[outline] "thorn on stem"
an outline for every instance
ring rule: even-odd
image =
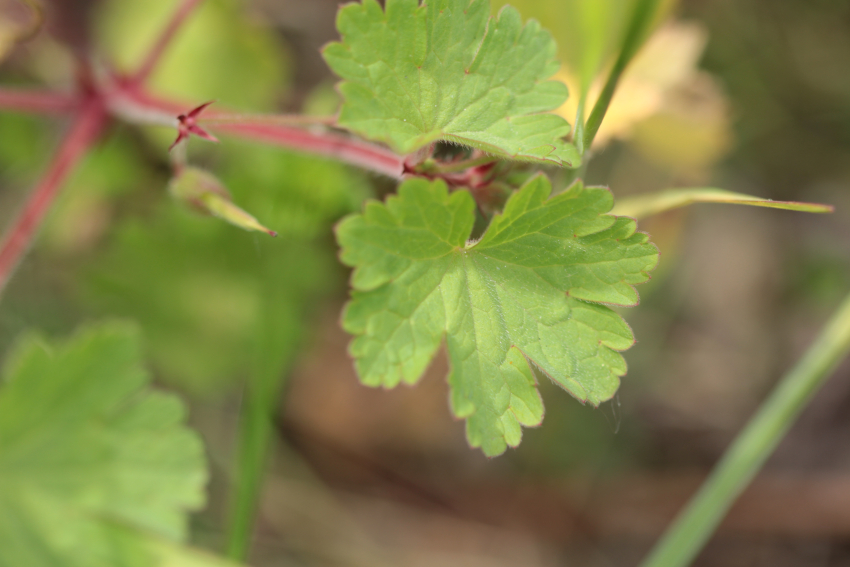
[[[194,108],[187,113],[178,115],[177,117],[178,123],[177,127],[178,131],[178,135],[176,139],[169,148],[169,152],[182,141],[189,138],[191,133],[203,139],[213,142],[218,142],[218,139],[203,128],[197,122],[197,118],[207,107],[216,101],[209,101]]]

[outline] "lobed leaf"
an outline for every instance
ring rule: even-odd
[[[362,4],[348,4],[340,10],[336,24],[343,41],[329,44],[322,53],[331,69],[344,80],[338,87],[344,98],[338,124],[369,138],[385,142],[401,153],[410,153],[440,139],[477,148],[491,154],[518,160],[553,163],[574,168],[581,160],[574,147],[561,139],[571,131],[567,121],[549,112],[567,100],[567,89],[560,81],[548,81],[559,69],[554,39],[535,20],[523,25],[518,11],[506,6],[495,19],[490,17],[489,0],[435,0],[419,5],[419,0],[387,0],[385,10],[374,0],[364,0]]]
[[[468,241],[474,223],[474,202],[467,190],[449,193],[443,181],[409,180],[386,203],[368,202],[363,213],[349,216],[336,227],[342,262],[354,268],[352,297],[343,316],[343,327],[355,336],[349,348],[363,384],[392,388],[401,382],[416,383],[445,339],[452,368],[449,378],[453,414],[465,419],[468,442],[492,457],[521,442],[521,427],[540,424],[544,410],[529,363],[534,365],[578,399],[596,405],[612,397],[627,366],[619,352],[634,344],[631,330],[618,314],[600,303],[635,305],[639,299],[633,285],[646,281],[657,260],[657,250],[631,219],[606,215],[614,201],[606,188],[584,187],[579,183],[550,199],[551,187],[547,178],[538,175],[510,198],[502,214],[495,217],[480,241]]]
[[[186,413],[178,397],[148,390],[149,376],[141,369],[137,334],[127,326],[112,324],[83,332],[54,350],[33,336],[21,343],[6,365],[0,396],[0,567],[119,567],[154,564],[156,557],[149,549],[152,534],[175,542],[186,538],[186,513],[201,506],[206,475],[202,445],[198,437],[182,424]]]

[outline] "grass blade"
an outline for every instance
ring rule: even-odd
[[[673,189],[656,193],[621,199],[616,202],[612,214],[631,217],[639,219],[666,211],[696,203],[716,203],[745,205],[813,213],[831,213],[835,209],[830,205],[791,201],[776,201],[715,188],[688,188],[686,189]]]
[[[727,451],[713,472],[642,564],[642,567],[680,567],[689,565],[708,540],[735,500],[750,482],[782,439],[803,409],[850,350],[850,295],[848,295],[801,360],[780,382]]]

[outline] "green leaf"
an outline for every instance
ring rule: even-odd
[[[120,567],[152,564],[147,539],[153,534],[176,542],[186,538],[186,513],[203,505],[206,476],[202,444],[197,436],[182,425],[186,413],[178,397],[149,390],[149,378],[141,367],[137,334],[125,325],[113,324],[83,331],[68,342],[53,349],[33,335],[22,341],[6,363],[0,394],[0,567]]]
[[[449,378],[453,413],[467,419],[468,442],[491,457],[520,442],[522,425],[539,425],[544,412],[529,362],[578,399],[596,405],[612,397],[627,366],[619,353],[634,343],[630,328],[612,309],[594,302],[634,306],[639,299],[633,285],[644,282],[657,262],[657,250],[631,219],[604,215],[614,204],[608,189],[575,184],[564,193],[548,199],[552,188],[546,178],[538,175],[510,198],[502,215],[496,215],[480,241],[468,241],[473,225],[475,202],[466,190],[449,194],[443,181],[409,180],[384,204],[369,201],[364,213],[346,217],[336,229],[343,262],[355,268],[352,279],[353,291],[342,324],[355,337],[350,346],[361,381],[370,386],[394,387],[401,382],[416,383],[445,338],[452,369]]]
[[[577,167],[580,158],[574,147],[560,139],[568,134],[571,126],[562,118],[547,112],[561,106],[568,94],[564,83],[546,80],[557,72],[556,46],[550,34],[534,20],[523,26],[519,12],[506,6],[495,19],[489,17],[489,0],[434,0],[420,6],[418,0],[387,0],[385,12],[375,0],[364,0],[362,4],[349,4],[341,9],[336,23],[344,41],[327,45],[323,55],[333,71],[345,80],[338,87],[344,98],[339,124],[366,137],[385,142],[401,153],[409,153],[438,140],[454,142],[513,159]]]

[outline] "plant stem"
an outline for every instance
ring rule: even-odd
[[[587,101],[587,89],[584,89],[584,91],[581,95],[578,102],[573,135],[573,140],[580,155],[584,157],[585,151],[584,143],[585,129],[584,115]],[[581,163],[584,164],[584,159]]]
[[[398,179],[402,178],[404,158],[383,147],[330,132],[317,132],[274,124],[232,123],[218,125],[216,130],[256,141],[288,148],[294,150],[330,157],[349,164],[393,178]]]
[[[265,268],[262,274],[262,310],[258,316],[252,372],[246,385],[241,411],[238,437],[237,460],[230,511],[226,554],[229,558],[243,563],[248,556],[269,448],[273,433],[276,413],[281,404],[281,395],[288,369],[299,352],[303,330],[301,320],[303,305],[282,299],[292,294],[290,276],[272,266]]]
[[[253,114],[218,112],[211,109],[200,117],[198,121],[208,125],[214,125],[238,123],[245,124],[271,124],[287,126],[299,126],[303,127],[316,126],[333,126],[335,123],[335,117],[320,117],[295,114]]]
[[[80,101],[78,97],[45,91],[25,89],[0,89],[0,109],[39,114],[66,114],[78,108]]]
[[[628,64],[637,52],[645,37],[645,33],[651,23],[661,0],[637,0],[618,56],[611,70],[607,80],[597,100],[585,125],[582,139],[578,142],[578,147],[582,154],[591,147],[592,143],[606,113],[620,78]]]
[[[63,183],[76,165],[99,136],[107,120],[107,114],[100,98],[91,98],[85,102],[53,159],[49,168],[33,191],[24,207],[4,237],[0,247],[0,294],[5,286],[19,262],[30,246],[35,235]]]
[[[221,112],[202,117],[203,124],[214,123],[216,131],[223,132],[246,139],[331,158],[399,180],[403,172],[404,158],[384,147],[328,131],[325,125],[316,130],[292,126],[292,117],[273,115],[240,115]],[[154,96],[141,89],[131,86],[123,88],[117,87],[107,98],[111,109],[123,119],[132,122],[165,125],[176,124],[176,116],[186,110],[188,105]],[[312,125],[316,125],[316,119],[308,119]]]
[[[200,4],[204,0],[183,0],[180,4],[169,22],[155,42],[146,56],[139,68],[131,79],[131,83],[135,85],[140,85],[146,81],[154,70],[168,47],[185,21]]]
[[[803,357],[781,381],[727,451],[708,479],[668,530],[642,565],[644,567],[681,567],[689,564],[702,548],[737,497],[750,482],[784,436],[799,414],[838,364],[850,350],[850,295],[848,295]]]
[[[176,128],[179,124],[178,115],[185,111],[186,106],[169,101],[163,101],[142,92],[131,85],[125,86],[120,85],[112,85],[104,90],[106,103],[111,114],[122,121],[132,124],[162,126]]]
[[[268,447],[273,429],[273,411],[270,405],[270,400],[276,399],[257,385],[257,380],[252,379],[245,389],[239,427],[239,441],[235,482],[235,488],[232,499],[233,503],[229,513],[229,527],[226,553],[227,557],[235,561],[245,561],[248,555],[263,479]]]

